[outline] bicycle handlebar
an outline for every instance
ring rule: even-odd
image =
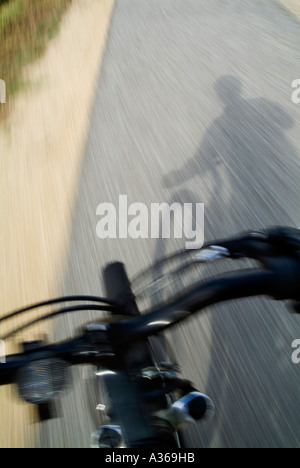
[[[259,269],[247,270],[220,276],[204,283],[196,287],[177,300],[159,309],[152,311],[145,315],[111,324],[111,329],[113,340],[120,348],[125,347],[132,343],[162,332],[172,326],[209,306],[220,302],[252,296],[267,295],[271,294],[272,286],[275,280],[275,276],[271,271]]]
[[[0,365],[0,385],[5,385],[14,382],[17,371],[25,365],[33,361],[43,359],[60,358],[74,365],[86,363],[101,362],[108,366],[109,358],[129,347],[134,343],[160,333],[208,306],[221,302],[245,297],[265,295],[274,296],[278,279],[273,271],[254,269],[216,278],[199,286],[173,303],[144,315],[114,323],[95,324],[94,328],[89,328],[84,335],[69,342],[52,345],[16,355],[8,356],[5,364]],[[298,265],[299,271],[300,276],[300,265]]]
[[[53,345],[47,345],[15,355],[8,356],[5,363],[0,365],[0,385],[5,385],[14,382],[19,369],[28,363],[41,359],[49,359],[59,357],[73,365],[83,363],[106,362],[117,353],[133,343],[159,333],[185,319],[197,312],[210,305],[225,301],[246,297],[266,295],[278,300],[293,299],[300,302],[299,282],[300,276],[300,231],[287,228],[275,228],[263,233],[255,233],[232,240],[219,241],[218,244],[229,251],[232,258],[239,258],[245,256],[257,259],[264,265],[264,269],[254,269],[235,272],[212,279],[201,284],[179,298],[163,307],[138,317],[130,318],[114,323],[97,324],[88,328],[83,336],[69,342]]]
[[[207,244],[207,246],[216,245],[221,246],[229,251],[231,258],[238,258],[245,257],[260,260],[267,257],[274,256],[278,257],[281,255],[300,255],[300,229],[286,227],[276,226],[274,227],[260,231],[252,231],[244,233],[235,238],[216,241],[213,243]]]
[[[114,340],[120,346],[126,346],[132,342],[140,340],[161,332],[210,305],[231,300],[254,296],[269,296],[276,300],[285,300],[292,299],[296,301],[300,300],[299,284],[300,276],[300,260],[283,256],[278,259],[271,257],[264,261],[267,268],[263,269],[249,269],[223,275],[201,284],[165,307],[153,311],[144,316],[137,317],[129,321],[119,322],[112,324],[112,330],[114,334]]]

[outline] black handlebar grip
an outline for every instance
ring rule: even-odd
[[[275,226],[262,231],[250,231],[242,234],[236,238],[223,240],[214,242],[214,245],[219,245],[228,249],[232,257],[235,258],[247,257],[259,260],[263,260],[268,257],[279,257],[283,255],[289,255],[299,259],[300,247],[300,230],[295,228]]]
[[[277,248],[279,252],[283,250],[287,252],[299,254],[300,250],[300,229],[293,228],[287,227],[282,227],[277,227],[271,228],[266,232],[268,232],[269,240],[273,246]]]
[[[135,301],[135,297],[132,291],[131,286],[124,264],[120,262],[114,262],[105,267],[103,271],[103,275],[106,294],[109,298],[117,302],[122,308],[122,314],[127,315],[132,317],[140,315],[138,308]]]

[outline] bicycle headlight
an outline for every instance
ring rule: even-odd
[[[47,359],[45,360],[38,360],[26,365],[19,370],[17,378],[18,390],[21,397],[29,403],[36,404],[42,404],[48,402],[62,392],[70,383],[70,376],[69,365],[64,361],[60,359]]]

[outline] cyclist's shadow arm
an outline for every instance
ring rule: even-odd
[[[196,173],[195,171],[195,167],[198,167],[197,162],[194,158],[190,158],[181,168],[177,170],[173,170],[166,175],[163,179],[164,185],[166,188],[170,188],[175,187],[184,183],[188,181],[194,177]]]
[[[204,143],[194,156],[188,160],[181,168],[177,170],[173,170],[166,175],[165,175],[163,179],[164,187],[169,188],[175,187],[181,185],[190,180],[196,176],[201,176],[202,178],[204,174],[215,169],[215,168],[220,162],[220,157],[207,139],[205,139]]]

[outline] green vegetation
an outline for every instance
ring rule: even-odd
[[[0,78],[6,82],[7,92],[7,100],[17,92],[22,85],[21,71],[23,66],[29,63],[41,55],[45,49],[48,40],[54,36],[58,29],[63,14],[72,0],[0,0]]]

